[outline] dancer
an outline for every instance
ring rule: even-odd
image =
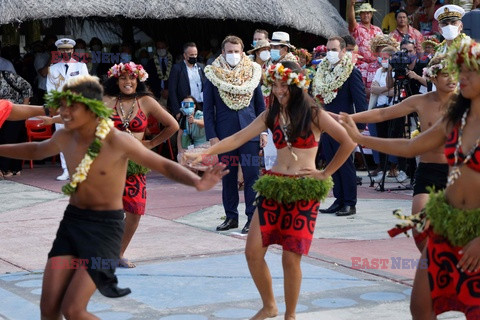
[[[52,156],[61,151],[65,154],[67,165],[73,175],[71,181],[61,189],[71,197],[60,225],[45,267],[40,305],[42,319],[59,319],[62,315],[67,318],[99,319],[85,310],[89,301],[96,288],[106,297],[120,297],[130,293],[130,289],[120,289],[117,285],[118,281],[114,273],[119,254],[124,225],[124,213],[121,198],[123,192],[128,159],[157,171],[169,178],[178,182],[195,187],[198,191],[210,189],[227,173],[223,171],[224,165],[219,165],[206,171],[202,179],[176,163],[166,159],[142,146],[138,140],[128,134],[110,128],[114,125],[107,119],[112,111],[102,104],[103,90],[96,77],[86,75],[73,78],[67,81],[61,92],[53,91],[49,94],[47,101],[48,105],[59,109],[65,128],[55,132],[51,139],[40,142],[0,145],[0,155],[21,159],[41,159]]]
[[[447,60],[445,55],[438,55],[431,60],[424,73],[431,82],[437,87],[437,91],[412,96],[393,106],[384,108],[380,108],[358,113],[352,115],[352,119],[357,123],[377,123],[389,120],[400,118],[415,112],[418,114],[419,120],[421,126],[420,130],[423,132],[433,126],[445,114],[447,103],[456,89],[457,83],[446,69]],[[412,214],[416,214],[422,210],[427,202],[429,192],[426,187],[434,187],[437,191],[445,188],[447,182],[448,168],[447,160],[443,154],[443,145],[428,151],[420,155],[420,162],[415,173],[415,179],[413,191]],[[413,228],[414,240],[421,253],[426,243],[426,233],[419,233]]]
[[[480,319],[480,296],[477,283],[480,276],[480,199],[477,194],[480,186],[480,45],[466,38],[456,46],[451,47],[448,52],[449,57],[448,66],[450,72],[459,73],[460,93],[452,99],[444,117],[428,130],[412,140],[404,139],[383,139],[363,136],[359,132],[349,114],[341,114],[340,121],[354,141],[371,148],[377,149],[383,152],[406,157],[423,154],[444,145],[444,151],[450,168],[447,185],[444,191],[432,192],[425,208],[426,216],[429,222],[427,247],[422,254],[422,258],[428,258],[428,269],[420,268],[416,271],[410,306],[413,319],[433,319],[437,315],[447,311],[459,311],[464,313],[467,319]]]
[[[169,139],[179,128],[177,121],[148,93],[144,83],[148,75],[141,65],[130,62],[126,64],[115,64],[108,72],[108,80],[104,83],[105,91],[104,103],[107,107],[113,109],[112,119],[116,128],[129,133],[144,144],[147,148],[152,149]],[[145,214],[146,196],[146,177],[147,169],[129,160],[125,189],[123,197],[124,207],[126,214],[126,222],[120,255],[120,266],[131,268],[136,266],[123,256],[139,224],[141,216]],[[152,115],[164,128],[152,140],[143,140],[147,126],[147,118]]]
[[[250,272],[263,302],[263,307],[252,319],[258,320],[276,316],[278,312],[272,286],[272,279],[264,257],[270,244],[280,244],[283,248],[282,263],[283,261],[285,300],[286,306],[285,319],[295,319],[295,311],[300,291],[302,276],[300,265],[302,254],[308,254],[314,230],[320,202],[327,194],[332,185],[330,176],[340,167],[350,155],[355,146],[341,126],[323,110],[319,108],[306,92],[309,83],[298,64],[294,62],[285,61],[269,67],[265,74],[264,85],[272,85],[273,101],[271,107],[262,113],[247,127],[207,149],[203,155],[187,153],[185,158],[194,162],[208,162],[209,156],[224,153],[239,147],[268,128],[272,130],[275,144],[278,150],[277,163],[256,182],[254,188],[258,193],[256,201],[257,207],[253,216],[250,230],[248,234],[245,252]],[[334,157],[324,170],[317,170],[315,164],[318,142],[323,130],[339,142],[340,146]]]

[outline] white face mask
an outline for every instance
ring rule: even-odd
[[[340,60],[339,56],[339,52],[333,51],[328,51],[326,55],[327,60],[333,65],[339,62]]]
[[[266,60],[270,59],[270,51],[266,50],[261,52],[260,52],[259,56],[262,61],[268,61]]]
[[[448,26],[441,27],[441,32],[443,37],[447,40],[454,40],[459,34],[459,26],[451,25],[446,25]]]
[[[387,61],[383,62],[382,60],[381,64],[383,68],[387,69],[389,65],[389,62]]]
[[[241,54],[239,53],[227,53],[225,59],[228,64],[232,67],[235,67],[241,60]]]

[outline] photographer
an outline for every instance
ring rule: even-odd
[[[387,74],[387,85],[388,89],[394,88],[395,90],[394,103],[399,102],[405,98],[419,93],[419,90],[422,85],[427,87],[427,82],[425,78],[422,77],[424,68],[428,65],[428,59],[417,57],[417,52],[415,48],[415,41],[406,36],[400,45],[401,50],[394,54],[390,60],[389,70]],[[392,71],[394,72],[395,76],[392,76]]]
[[[180,110],[182,115],[180,119],[180,128],[177,135],[178,161],[181,163],[182,156],[186,149],[187,149],[191,146],[198,147],[207,142],[204,126],[203,112],[199,110],[197,101],[191,96],[187,96],[181,103],[181,107]]]

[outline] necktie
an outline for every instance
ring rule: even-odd
[[[162,72],[165,76],[166,68],[166,58],[161,58],[161,62]]]
[[[69,68],[68,64],[65,64],[65,75],[67,75],[68,69]]]

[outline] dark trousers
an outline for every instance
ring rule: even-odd
[[[333,192],[335,199],[336,197],[335,204],[344,205],[352,206],[356,205],[357,199],[357,195],[356,172],[354,164],[353,157],[349,157],[345,162],[332,176],[334,184]],[[321,137],[321,143],[323,154],[327,163],[327,164],[331,161],[339,147],[339,143],[325,133]]]
[[[19,121],[5,121],[3,125],[0,130],[0,144],[7,144],[25,142],[27,139],[26,135],[25,120]],[[17,172],[22,170],[22,160],[15,159],[3,157],[0,157],[0,170],[4,172],[4,173],[9,171],[13,172]]]
[[[255,197],[255,193],[252,188],[253,185],[259,176],[259,167],[260,163],[259,150],[260,150],[258,141],[253,142],[249,141],[238,149],[232,151],[224,154],[219,155],[219,160],[227,165],[227,169],[231,172],[222,178],[222,200],[227,219],[234,219],[238,220],[238,206],[239,202],[238,183],[238,164],[240,164],[244,180],[244,192],[246,209],[245,213],[250,221],[255,209],[254,203]]]

